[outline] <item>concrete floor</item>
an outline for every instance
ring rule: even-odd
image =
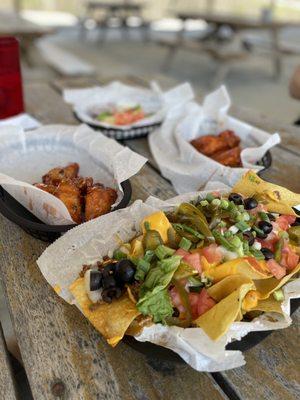
[[[283,57],[283,72],[279,80],[273,80],[273,67],[270,56],[254,54],[246,60],[233,65],[224,82],[228,88],[234,104],[240,105],[258,110],[269,116],[290,124],[300,116],[300,102],[290,98],[288,91],[288,84],[292,73],[296,66],[300,64],[300,41],[296,39],[300,37],[300,30],[290,29],[283,32],[282,39],[286,44],[299,46],[299,56]],[[99,42],[97,33],[93,31],[89,33],[86,40],[79,40],[80,36],[76,30],[68,30],[47,39],[95,66],[98,73],[104,76],[120,76],[128,74],[140,74],[148,76],[154,76],[163,72],[161,68],[166,55],[166,49],[159,46],[152,41],[144,42],[140,34],[132,34],[130,38],[126,38],[121,32],[115,30],[108,32],[107,37],[104,43]],[[212,89],[212,82],[215,75],[216,64],[205,54],[180,49],[166,75],[178,81],[190,81],[195,89],[205,93]]]

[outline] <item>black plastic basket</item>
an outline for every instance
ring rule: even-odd
[[[181,363],[185,362],[178,354],[164,347],[154,344],[150,342],[140,342],[136,340],[131,336],[126,336],[123,338],[123,342],[130,346],[130,347],[143,354],[148,358],[157,359],[161,361],[166,361],[170,362]],[[268,331],[263,331],[251,332],[249,333],[239,341],[235,341],[227,345],[226,348],[228,350],[233,350],[246,351],[252,348],[258,344],[271,334],[274,331],[270,330]],[[300,299],[291,299],[291,315],[297,310],[300,305]]]
[[[54,241],[67,231],[75,227],[77,224],[63,225],[48,225],[42,222],[16,200],[0,186],[0,210],[1,214],[11,221],[15,223],[32,236],[43,241],[50,242]],[[127,180],[121,183],[124,195],[122,199],[118,205],[111,210],[113,211],[119,209],[125,208],[128,204],[131,198],[132,192],[131,182]]]

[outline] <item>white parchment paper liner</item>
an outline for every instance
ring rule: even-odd
[[[70,303],[75,303],[73,297],[68,288],[73,281],[78,278],[78,274],[81,270],[83,264],[93,263],[110,253],[119,246],[118,237],[125,241],[130,240],[139,228],[140,222],[143,217],[159,209],[168,210],[183,201],[187,201],[203,195],[207,192],[197,192],[188,194],[164,201],[151,197],[144,203],[139,199],[129,207],[103,216],[74,228],[46,249],[37,262],[42,273],[51,286],[59,286],[61,290],[60,296]],[[239,367],[245,363],[243,355],[240,351],[225,350],[225,345],[235,339],[239,340],[249,332],[285,328],[291,323],[289,304],[291,298],[300,297],[300,278],[284,286],[285,298],[283,305],[284,315],[269,313],[255,319],[251,322],[241,322],[233,323],[227,334],[218,341],[212,341],[201,328],[191,328],[185,329],[177,327],[169,327],[158,324],[147,327],[135,338],[140,341],[148,341],[171,349],[177,353],[189,364],[198,371],[205,371],[214,372]],[[218,188],[210,185],[210,191]],[[272,320],[268,320],[268,316],[272,316]]]
[[[272,135],[228,115],[228,110],[231,104],[227,89],[223,86],[214,92],[206,96],[201,106],[194,102],[189,102],[171,109],[168,113],[162,126],[153,132],[149,137],[149,143],[151,151],[163,175],[170,180],[178,193],[184,193],[199,190],[210,180],[220,181],[231,186],[238,181],[245,172],[250,169],[258,171],[264,167],[256,165],[267,151],[280,142],[280,136],[276,133]],[[243,168],[236,168],[226,167],[197,151],[189,142],[197,137],[209,134],[217,134],[226,129],[233,130],[241,139],[241,157]]]
[[[65,89],[63,95],[66,102],[73,105],[73,109],[77,115],[83,122],[108,129],[112,128],[125,131],[134,127],[142,127],[162,122],[162,121],[169,110],[176,105],[184,104],[194,98],[194,94],[191,86],[187,83],[182,84],[163,93],[156,82],[152,82],[150,89],[126,85],[118,81],[115,81],[105,86],[99,86],[81,89]],[[143,109],[146,113],[151,115],[141,120],[129,125],[120,126],[98,121],[92,117],[92,114],[97,114],[106,109],[110,104],[119,105],[141,105]]]
[[[25,133],[21,127],[0,127],[0,185],[24,206],[43,222],[53,225],[61,225],[74,223],[64,203],[54,196],[32,185],[34,183],[42,181],[42,176],[51,168],[65,165],[71,162],[78,162],[80,166],[79,174],[85,177],[92,176],[95,182],[100,182],[107,186],[116,188],[118,192],[117,204],[123,196],[120,184],[137,173],[147,160],[141,156],[111,139],[85,125],[76,126],[60,125],[49,125]]]

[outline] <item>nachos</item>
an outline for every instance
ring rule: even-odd
[[[281,305],[284,300],[283,286],[297,275],[300,268],[300,222],[293,207],[300,204],[300,196],[278,186],[264,182],[254,172],[250,172],[226,195],[217,192],[209,193],[204,198],[197,198],[191,202],[182,203],[171,211],[158,211],[145,217],[140,223],[140,233],[128,242],[122,244],[110,254],[92,265],[85,265],[79,278],[71,285],[70,290],[83,313],[114,347],[125,334],[137,335],[145,326],[157,323],[185,328],[200,327],[214,341],[225,335],[234,321],[248,321],[264,312],[282,313]]]

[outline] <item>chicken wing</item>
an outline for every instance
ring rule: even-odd
[[[117,193],[114,189],[110,188],[106,188],[101,185],[95,185],[92,187],[88,188],[86,197],[85,198],[85,220],[87,221],[107,213],[111,210],[111,206],[113,205],[117,198]]]
[[[88,188],[92,187],[93,185],[93,178],[91,177],[83,177],[79,176],[71,180],[73,181],[73,182],[77,187],[80,191],[82,196],[85,196],[87,192]]]
[[[80,191],[78,187],[70,180],[62,180],[58,186],[54,194],[59,199],[64,203],[68,210],[73,220],[78,224],[82,222],[82,200]]]
[[[55,194],[54,193],[56,189],[56,186],[49,184],[49,185],[42,183],[35,183],[34,186],[42,190],[51,194]]]
[[[232,148],[238,145],[241,139],[233,133],[235,132],[228,130],[221,132],[218,136],[210,135],[205,135],[191,141],[191,143],[198,151],[207,156],[211,156],[216,153]]]
[[[57,167],[52,169],[45,174],[42,178],[42,180],[44,184],[51,184],[56,186],[64,179],[69,179],[76,178],[78,174],[79,168],[79,164],[77,163],[72,163],[64,167]]]
[[[235,167],[239,167],[242,165],[240,156],[241,150],[240,146],[235,147],[228,150],[217,153],[211,156],[211,158],[220,163],[226,166]]]

